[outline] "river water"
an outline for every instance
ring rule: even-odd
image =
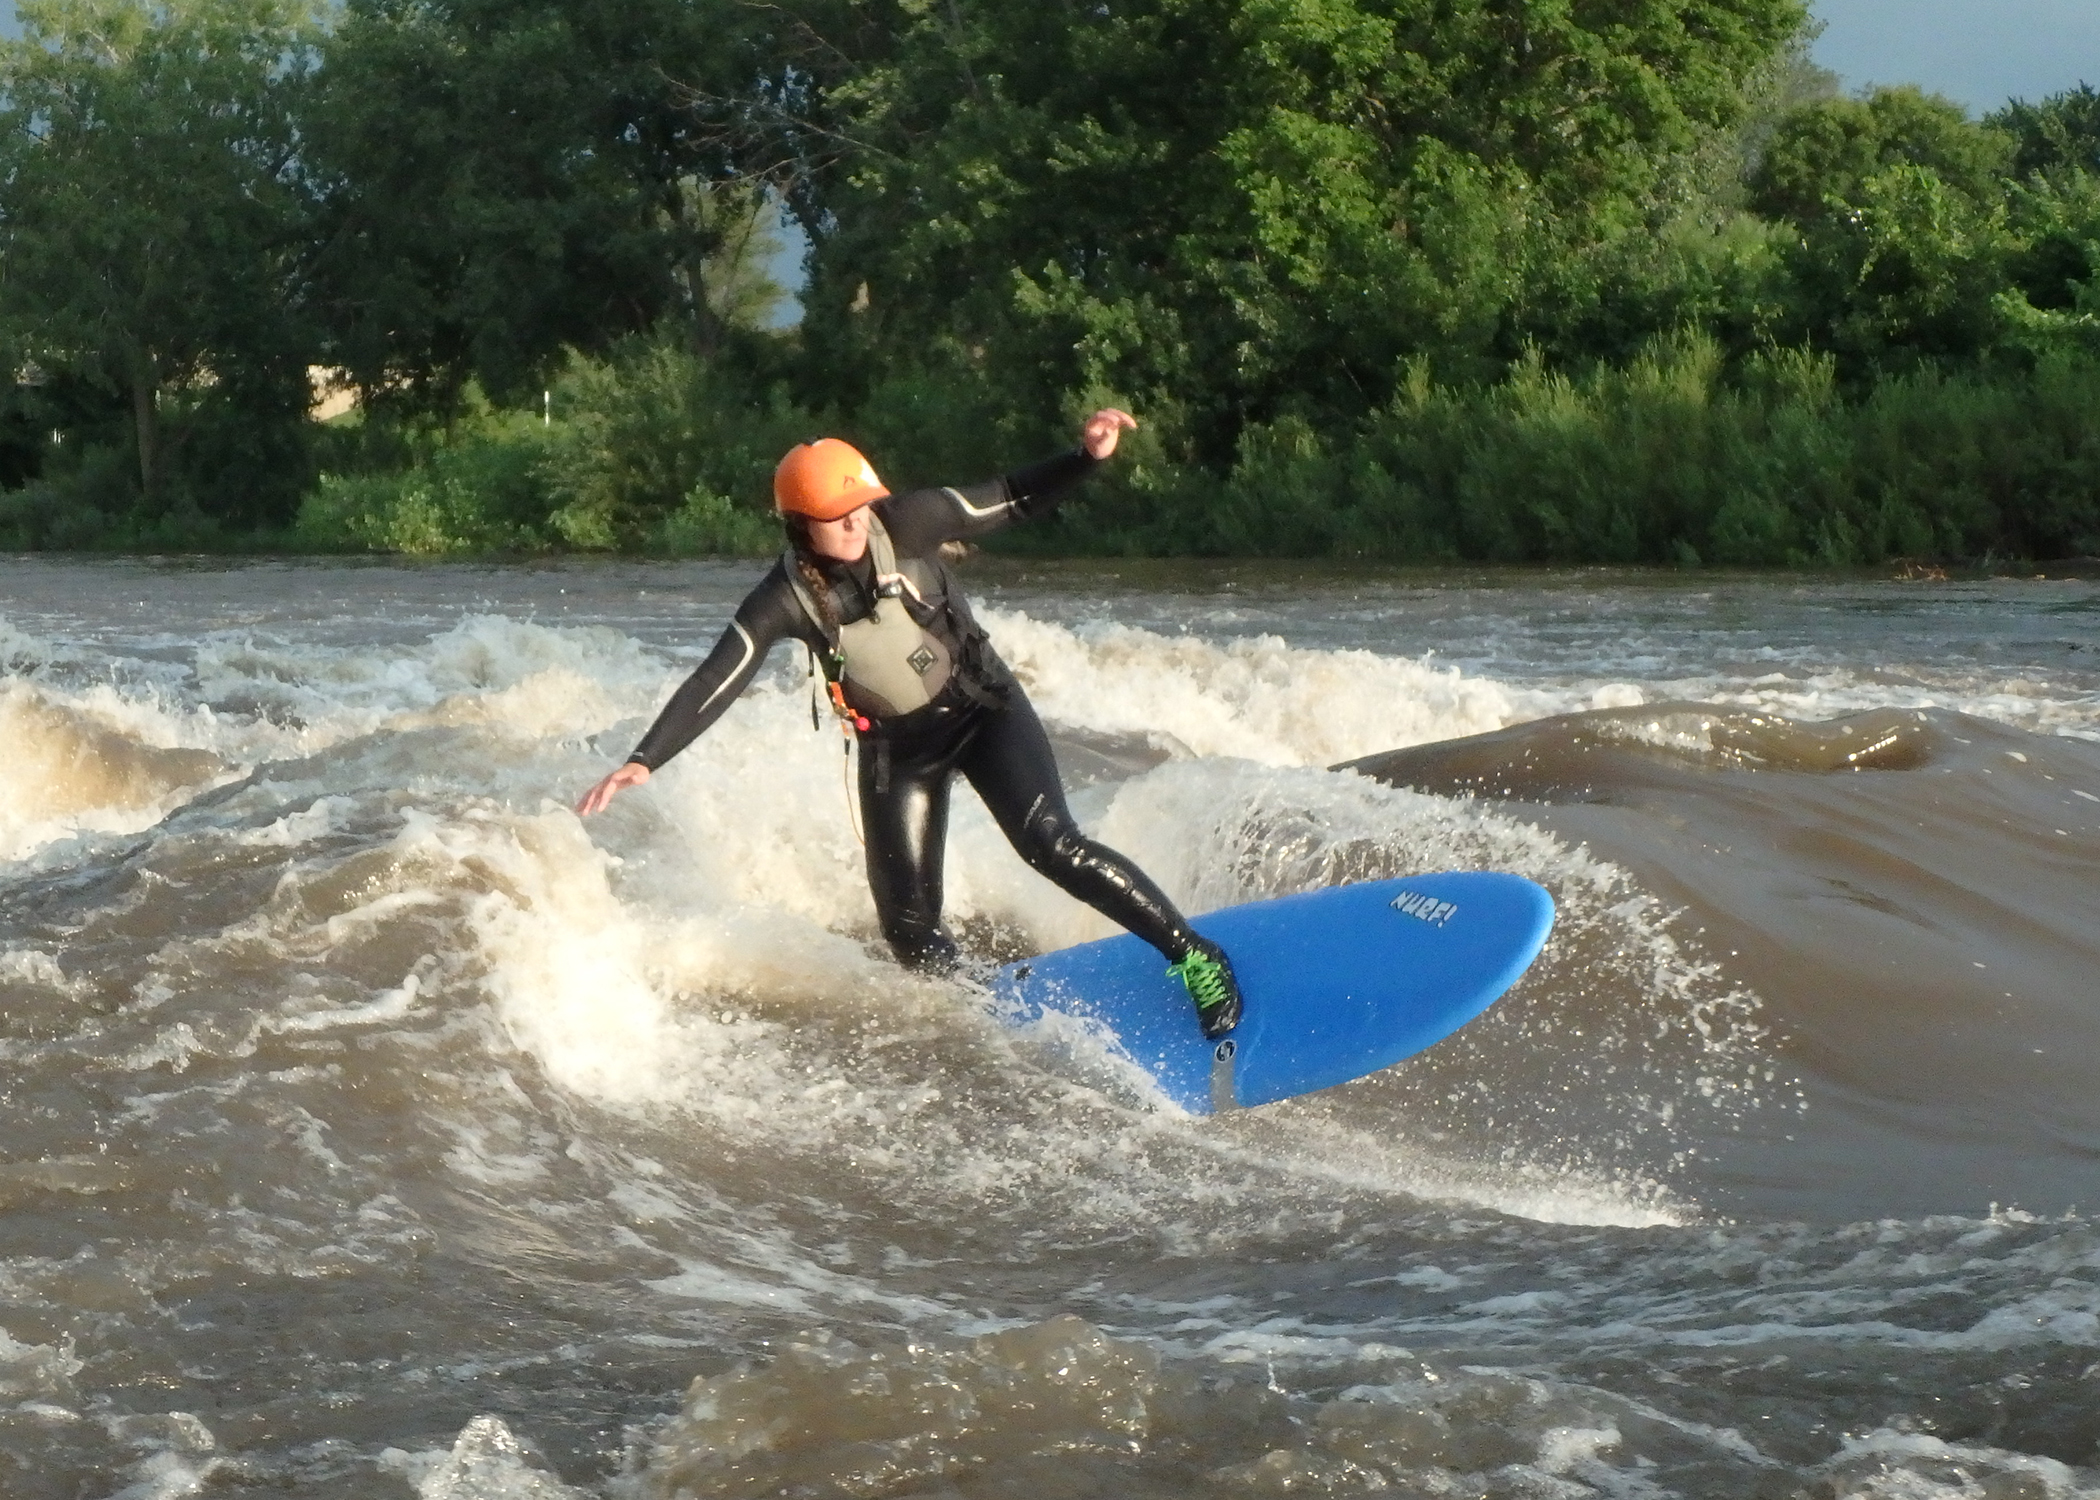
[[[1193,908],[1439,867],[1516,869],[1553,890],[1562,916],[1544,957],[1501,1005],[1420,1059],[1328,1094],[1211,1121],[1157,1106],[1102,1057],[987,1021],[970,984],[905,977],[874,942],[835,731],[812,732],[803,666],[786,655],[713,733],[587,828],[566,805],[627,750],[755,574],[747,563],[436,567],[0,559],[0,1122],[0,1495],[95,1500],[214,1495],[471,1500],[791,1496],[2047,1497],[2100,1494],[2100,586],[2088,581],[1895,582],[1602,574],[1421,575],[1217,567],[968,565],[987,622],[1053,728],[1081,818]],[[1024,870],[964,791],[951,840],[950,910],[974,952],[1002,957],[1101,935],[1102,923]]]

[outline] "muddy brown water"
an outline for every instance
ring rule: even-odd
[[[992,631],[1054,729],[1082,818],[1196,909],[1342,880],[1445,867],[1518,869],[1555,891],[1561,921],[1533,973],[1472,1028],[1402,1067],[1321,1096],[1211,1122],[1161,1109],[1094,1041],[997,1028],[968,984],[907,979],[874,944],[835,735],[811,733],[801,663],[785,660],[692,752],[587,828],[566,810],[713,640],[753,569],[732,563],[444,567],[0,559],[0,717],[11,772],[0,832],[0,1483],[7,1497],[1273,1496],[2076,1496],[2100,1493],[2100,1090],[2100,586],[2075,580],[1943,582],[1577,574],[1425,575],[1279,568],[970,564]],[[951,907],[985,956],[1099,936],[1099,923],[1026,872],[965,794],[952,838]]]

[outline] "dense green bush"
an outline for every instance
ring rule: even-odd
[[[782,450],[811,432],[812,422],[777,395],[755,401],[716,364],[662,340],[634,339],[600,360],[572,354],[538,411],[497,410],[470,388],[463,412],[445,424],[390,424],[375,418],[376,430],[339,445],[341,464],[323,476],[300,512],[294,537],[307,547],[432,554],[616,549],[672,553],[762,553],[778,545],[779,530],[770,513],[770,473]]]
[[[1845,399],[1831,356],[1788,350],[1758,359],[1733,377],[1713,340],[1690,333],[1657,342],[1626,366],[1568,378],[1527,360],[1504,384],[1478,390],[1433,386],[1420,371],[1393,403],[1338,440],[1324,437],[1298,417],[1249,429],[1223,482],[1172,467],[1124,483],[1117,499],[1084,502],[1084,524],[1008,543],[1027,550],[1362,557],[1390,560],[1828,566],[1875,564],[1894,558],[2059,557],[2100,551],[2100,366],[2057,360],[2020,375],[1945,374],[1929,369],[1880,381],[1860,400]]]
[[[1337,437],[1295,414],[1245,430],[1232,468],[1218,477],[1176,455],[1173,412],[1150,414],[1117,466],[1072,500],[1056,520],[1002,536],[994,546],[1031,553],[1343,556],[1391,560],[1849,566],[1896,558],[2059,557],[2100,551],[2100,364],[2059,356],[2025,371],[1946,372],[1927,365],[1848,395],[1832,355],[1784,349],[1732,367],[1715,339],[1694,331],[1654,341],[1629,362],[1569,377],[1529,357],[1493,387],[1440,386],[1419,363],[1392,402]],[[431,554],[562,549],[763,555],[779,543],[768,505],[770,468],[788,445],[832,426],[774,393],[758,402],[698,357],[662,342],[634,341],[605,360],[572,359],[542,413],[496,411],[479,402],[447,427],[393,435],[376,449],[406,459],[326,475],[301,512],[295,540],[308,547]],[[1015,436],[972,407],[973,392],[918,375],[900,378],[852,430],[900,484],[979,479],[1050,451],[1057,439]]]
[[[504,424],[493,423],[448,445],[436,447],[405,468],[380,473],[324,474],[300,510],[294,534],[300,544],[318,550],[367,550],[425,556],[484,551],[533,551],[547,548],[547,487],[539,471],[546,443],[532,432],[529,419],[515,418]]]
[[[537,469],[547,488],[549,538],[571,547],[750,552],[777,547],[779,532],[770,515],[770,474],[785,448],[812,435],[810,418],[792,406],[778,390],[752,390],[728,362],[704,359],[667,339],[634,339],[620,346],[604,361],[572,356],[550,391],[545,456]]]
[[[116,522],[131,509],[135,497],[133,465],[129,452],[120,444],[75,442],[47,452],[39,474],[20,488],[0,493],[0,544],[17,549],[70,548],[104,545]]]

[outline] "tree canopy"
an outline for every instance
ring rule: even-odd
[[[317,9],[301,0],[194,0],[152,11],[128,0],[26,0],[19,8],[22,36],[0,42],[0,341],[47,374],[113,396],[128,425],[138,493],[144,506],[212,504],[237,521],[286,512],[298,492],[274,483],[281,457],[255,441],[254,417],[304,417],[308,366],[320,347],[308,295],[310,190],[299,161],[299,107],[323,40]],[[214,473],[213,495],[163,493],[177,464]]]
[[[498,397],[537,391],[565,348],[595,350],[668,317],[695,315],[694,279],[718,235],[700,211],[692,186],[714,175],[673,79],[703,75],[714,59],[708,24],[723,7],[649,0],[349,0],[331,34],[308,120],[311,165],[319,178],[316,268],[339,364],[373,391],[407,386],[418,400],[449,402],[470,378]]]
[[[898,356],[976,372],[1010,400],[1036,403],[1084,388],[1187,409],[1198,452],[1223,457],[1241,425],[1293,407],[1355,412],[1388,399],[1411,358],[1470,375],[1514,355],[1532,330],[1532,304],[1557,267],[1595,243],[1650,230],[1672,210],[1664,190],[1676,161],[1741,115],[1745,79],[1786,44],[1804,21],[1796,0],[1730,0],[1668,5],[1423,4],[1416,0],[1144,0],[1107,7],[900,6],[877,26],[873,6],[798,12],[824,127],[850,146],[839,169],[812,194],[822,211],[810,292],[812,349],[865,381]]]
[[[1335,504],[1416,481],[1320,466],[1329,452],[1390,453],[1365,435],[1476,399],[1483,432],[1501,392],[1663,392],[1671,369],[1707,388],[1867,410],[1894,381],[2023,381],[2100,354],[2100,96],[2088,87],[1978,119],[1916,88],[1843,97],[1806,62],[1803,0],[1117,0],[1028,6],[981,0],[343,0],[25,0],[21,38],[0,44],[0,351],[18,378],[0,397],[0,528],[30,539],[282,528],[325,470],[332,513],[360,535],[421,535],[487,490],[487,514],[444,534],[601,547],[748,535],[764,445],[819,426],[897,448],[914,478],[975,471],[1049,439],[1081,405],[1113,398],[1147,414],[1125,481],[1157,499],[1248,474],[1321,473]],[[778,329],[763,251],[784,208],[810,241],[801,325]],[[423,509],[391,531],[356,476],[414,472]],[[316,376],[358,392],[360,416],[324,429],[306,415]],[[1569,546],[1559,522],[1497,531],[1494,546]],[[1756,546],[1802,549],[1814,528],[1773,520]],[[1941,533],[1862,519],[1836,540]]]

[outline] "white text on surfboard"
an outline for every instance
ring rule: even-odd
[[[1438,900],[1418,893],[1404,891],[1391,904],[1393,908],[1440,927],[1445,925],[1458,909],[1455,904]]]

